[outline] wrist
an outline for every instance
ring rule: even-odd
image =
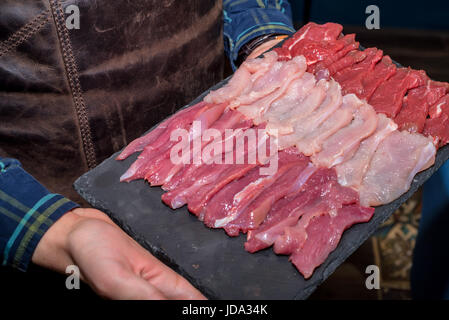
[[[104,214],[100,211],[93,209],[75,208],[65,214],[52,225],[43,236],[36,248],[32,257],[32,262],[40,266],[57,271],[57,272],[64,273],[68,265],[74,264],[70,251],[69,240],[70,234],[84,221],[91,219],[99,219],[111,223],[113,222]]]
[[[236,63],[239,66],[244,61],[248,58],[256,57],[258,56],[267,50],[289,36],[285,34],[281,34],[275,33],[273,34],[266,34],[255,38],[248,42],[240,48],[238,56]],[[261,51],[260,48],[264,48],[266,50]],[[265,44],[269,43],[272,45],[268,46]]]

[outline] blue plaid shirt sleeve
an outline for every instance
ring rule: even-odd
[[[236,69],[235,63],[240,49],[244,44],[253,39],[262,35],[275,33],[284,34],[291,34],[295,32],[292,21],[291,7],[288,1],[280,0],[224,0],[223,5],[224,33],[224,44],[226,53],[231,62],[232,68]]]
[[[3,266],[11,266],[22,271],[26,271],[35,250],[40,240],[53,223],[57,221],[64,214],[74,208],[78,207],[77,204],[58,194],[51,193],[21,167],[20,162],[14,159],[4,158],[0,158],[0,258]]]

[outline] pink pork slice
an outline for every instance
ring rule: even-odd
[[[354,108],[354,119],[349,125],[339,130],[325,141],[321,151],[311,157],[312,162],[317,166],[332,167],[342,162],[352,156],[362,140],[372,134],[376,130],[378,118],[373,108],[365,103],[358,108]],[[357,104],[362,100],[351,94],[346,96],[347,99],[352,98],[352,103]]]
[[[116,159],[119,160],[124,160],[132,154],[136,152],[142,151],[146,146],[151,144],[157,140],[166,130],[169,126],[173,128],[179,126],[184,126],[184,123],[192,120],[198,110],[206,106],[206,103],[203,101],[195,105],[181,110],[176,113],[169,118],[164,121],[160,124],[154,129],[144,136],[138,138],[132,141],[120,154]]]
[[[257,145],[249,145],[245,138],[244,150],[244,154],[240,155],[236,154],[237,146],[232,150],[218,156],[221,160],[221,163],[216,161],[210,164],[203,164],[195,168],[186,179],[176,186],[176,188],[162,195],[162,200],[173,209],[178,208],[188,203],[191,198],[195,196],[196,192],[203,187],[208,186],[218,185],[222,187],[231,181],[237,179],[253,168],[258,165],[257,161],[251,163],[235,164],[237,157],[247,158],[249,154],[254,154],[261,144],[269,138],[265,135],[261,137],[256,137],[257,141]],[[226,164],[227,157],[232,157],[233,164]],[[256,129],[263,129],[263,126],[253,127]]]
[[[421,133],[424,129],[425,124],[430,106],[435,104],[446,92],[446,87],[438,84],[437,82],[432,81],[428,81],[426,85],[409,90],[407,94],[404,98],[401,110],[394,120],[398,125],[400,130],[406,130],[410,132],[416,132]]]
[[[274,245],[274,251],[278,254],[291,254],[300,249],[304,244],[308,237],[306,230],[312,221],[318,217],[327,214],[334,216],[338,215],[338,210],[345,205],[353,204],[357,204],[359,200],[358,193],[353,189],[341,186],[337,181],[331,181],[326,185],[320,198],[318,198],[313,202],[302,208],[298,211],[299,219],[295,225],[284,227],[283,234],[276,239]]]
[[[169,191],[175,189],[179,185],[190,179],[194,176],[194,172],[201,166],[203,162],[197,164],[192,162],[192,163],[185,165],[180,165],[181,167],[175,169],[176,173],[172,174],[171,178],[166,180],[162,186],[162,190]],[[244,133],[246,129],[252,127],[252,121],[247,119],[244,117],[233,126],[228,127],[224,127],[224,130],[229,129],[233,129],[232,134],[225,134],[222,141],[214,141],[208,144],[205,144],[200,152],[205,153],[205,148],[213,148],[217,144],[222,144],[221,149],[222,153],[226,152],[226,145],[230,142],[234,142],[235,139],[240,136]],[[240,117],[241,113],[237,111],[229,110],[233,113],[233,117]],[[216,157],[220,156],[219,154],[215,155]]]
[[[439,100],[430,108],[431,112],[431,118],[426,120],[424,130],[424,134],[433,137],[440,147],[448,143],[449,141],[449,95],[445,95]]]
[[[257,229],[248,231],[247,240],[245,244],[245,249],[252,253],[268,247],[272,245],[278,237],[282,235],[286,227],[296,225],[301,213],[302,208],[320,201],[323,191],[327,190],[329,183],[334,183],[338,180],[334,170],[323,168],[319,169],[311,167],[314,171],[309,178],[296,195],[290,197],[286,197],[276,202],[271,209],[263,223]]]
[[[340,208],[336,216],[332,216],[328,214],[323,215],[313,220],[306,229],[307,235],[307,239],[302,248],[295,252],[290,256],[290,260],[306,279],[310,277],[315,269],[324,262],[331,252],[335,250],[341,238],[344,231],[353,225],[359,223],[363,223],[369,221],[373,215],[375,209],[361,207],[357,205],[350,205]]]
[[[209,116],[214,116],[213,110],[223,113],[222,105],[212,105],[205,103],[200,103],[192,107],[191,112],[186,113],[182,116],[178,117],[169,123],[163,133],[158,136],[152,143],[147,145],[137,159],[123,175],[121,176],[120,181],[124,181],[128,182],[137,179],[143,178],[153,164],[153,157],[161,156],[174,145],[178,142],[170,141],[170,137],[172,130],[181,129],[189,130],[193,121],[199,118],[204,113],[208,111]]]
[[[254,199],[247,205],[235,219],[227,223],[225,227],[226,232],[231,235],[238,235],[240,231],[244,233],[257,228],[262,223],[275,202],[284,197],[297,193],[315,170],[315,168],[308,167],[308,165],[313,166],[307,157],[301,155],[297,162],[278,178],[268,187],[264,189],[251,198]]]
[[[190,141],[190,150],[187,164],[192,163],[195,157],[202,157],[202,153],[205,147],[210,143],[214,145],[218,143],[224,144],[224,133],[225,129],[247,128],[251,126],[251,122],[245,118],[242,114],[237,111],[230,110],[228,109],[221,115],[219,119],[214,122],[209,128],[203,128],[203,133],[205,129],[213,129],[220,133],[220,137],[222,141],[204,141],[203,136],[201,135],[195,138],[195,142]],[[145,178],[152,186],[162,185],[168,183],[186,164],[182,163],[174,164],[170,158],[170,153],[168,153],[162,165],[155,170],[148,171]],[[197,144],[200,145],[200,149],[195,156],[194,153],[193,144]],[[220,149],[224,150],[223,145]]]
[[[408,89],[409,90],[425,84],[427,80],[427,77],[424,71],[418,71],[407,68],[399,68],[392,77],[378,86],[369,100],[369,104],[372,105],[376,112],[383,113],[393,119],[397,116],[402,106],[403,99]]]
[[[261,193],[267,188],[268,188],[287,171],[294,166],[300,165],[304,162],[307,161],[305,157],[301,155],[293,148],[288,150],[283,151],[278,154],[278,167],[276,172],[272,175],[261,175],[260,172],[256,174],[251,171],[251,180],[241,178],[249,184],[242,185],[240,181],[234,181],[234,184],[242,186],[242,190],[236,190],[236,194],[229,194],[228,202],[226,202],[226,207],[221,209],[219,207],[217,212],[209,212],[208,217],[209,224],[214,221],[213,226],[216,228],[224,227],[228,234],[233,236],[238,235],[238,231],[228,227],[229,223],[239,217],[246,207]],[[199,193],[201,197],[201,203],[197,205],[200,208],[207,208],[206,203],[207,199],[204,195],[204,193]],[[212,204],[217,202],[214,197],[210,201]],[[222,195],[218,195],[218,199],[223,198]],[[219,213],[225,213],[220,218]],[[235,189],[233,185],[230,189]],[[212,208],[217,207],[214,204]],[[229,192],[227,188],[225,192]],[[212,214],[214,218],[210,218]],[[260,169],[258,166],[256,169]]]
[[[156,147],[154,143],[145,147],[144,151],[121,178],[121,181],[130,181],[135,179],[144,178],[151,181],[152,175],[156,173],[155,184],[164,177],[159,178],[159,172],[163,173],[162,168],[164,168],[165,172],[175,165],[170,161],[170,151],[172,147],[176,145],[179,141],[171,141],[171,136],[172,130],[179,129],[187,129],[186,125],[185,127],[167,128],[163,135],[165,142],[162,146]],[[218,104],[216,105],[210,105],[205,109],[202,108],[191,122],[195,121],[199,122],[200,126],[205,129],[207,128],[221,116],[227,106],[226,104]],[[191,125],[189,123],[190,136],[192,140],[196,138],[193,134]],[[195,134],[200,134],[200,132]]]

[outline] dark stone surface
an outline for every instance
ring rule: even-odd
[[[132,237],[156,256],[186,278],[207,296],[214,299],[305,299],[342,263],[376,231],[378,227],[428,179],[449,157],[449,145],[438,151],[435,165],[415,177],[410,190],[392,203],[377,208],[371,221],[353,226],[345,232],[337,248],[333,251],[322,265],[316,269],[312,277],[306,280],[288,260],[287,256],[278,256],[270,248],[254,254],[246,252],[243,246],[246,237],[242,235],[235,238],[228,237],[223,230],[209,229],[184,207],[174,211],[161,202],[162,189],[158,187],[151,187],[142,180],[129,183],[120,183],[119,178],[138,156],[134,155],[123,161],[114,160],[118,153],[113,155],[94,169],[81,176],[74,184],[75,189],[94,207],[105,212]],[[207,91],[191,103],[199,102]],[[211,89],[223,86],[224,81]]]

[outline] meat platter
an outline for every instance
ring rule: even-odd
[[[326,52],[323,48],[318,48],[315,42],[306,43],[295,40],[295,36],[285,42],[291,47],[282,46],[274,51],[278,53],[269,54],[265,59],[254,61],[253,65],[264,61],[266,66],[270,56],[275,56],[275,60],[290,60],[283,63],[279,62],[271,69],[282,70],[282,66],[290,64],[285,70],[290,71],[296,83],[300,83],[301,89],[311,78],[315,92],[326,92],[326,98],[332,95],[333,99],[321,99],[316,109],[299,128],[293,127],[292,134],[281,136],[280,142],[285,145],[284,150],[280,151],[279,169],[287,172],[273,184],[275,191],[265,190],[262,195],[273,197],[278,196],[275,201],[281,202],[282,206],[278,208],[287,207],[293,198],[287,198],[286,192],[282,193],[282,179],[288,182],[294,181],[296,186],[296,180],[292,180],[292,170],[302,171],[301,165],[307,168],[316,166],[329,168],[343,161],[342,166],[336,166],[340,184],[344,185],[350,177],[343,168],[347,160],[341,160],[341,154],[347,151],[355,159],[359,153],[365,154],[371,143],[366,142],[368,138],[361,143],[360,141],[374,132],[377,124],[377,137],[383,131],[381,123],[394,122],[384,115],[378,116],[376,112],[385,114],[396,121],[406,132],[396,131],[385,138],[379,148],[382,152],[376,149],[375,157],[371,155],[369,169],[365,174],[362,184],[355,187],[350,185],[360,193],[360,202],[363,206],[359,206],[359,195],[350,188],[341,187],[338,183],[338,198],[344,197],[353,199],[346,203],[351,206],[340,205],[347,210],[338,211],[339,219],[332,219],[331,213],[313,216],[319,218],[310,218],[310,224],[303,225],[303,233],[311,239],[320,239],[314,236],[312,225],[316,225],[318,221],[344,221],[345,212],[355,212],[360,215],[366,213],[367,219],[361,219],[353,221],[346,227],[353,225],[347,230],[341,229],[337,234],[340,241],[335,243],[336,248],[325,248],[325,255],[320,255],[318,260],[310,262],[303,259],[305,250],[310,247],[311,240],[302,243],[299,249],[303,250],[300,255],[292,251],[288,241],[278,241],[282,237],[277,238],[274,248],[276,253],[291,254],[291,260],[300,272],[287,262],[287,257],[273,254],[270,250],[257,251],[267,246],[260,247],[251,232],[255,233],[257,238],[258,229],[249,227],[245,230],[241,223],[231,223],[235,218],[229,220],[229,215],[222,219],[218,219],[212,215],[213,223],[208,226],[216,227],[224,220],[228,223],[224,227],[229,235],[237,236],[240,231],[244,232],[248,231],[248,240],[244,247],[245,238],[241,235],[237,237],[227,237],[222,230],[208,229],[184,208],[173,210],[160,201],[161,197],[172,208],[181,207],[185,202],[179,202],[179,192],[170,191],[162,196],[163,192],[160,188],[150,187],[141,180],[136,180],[130,183],[119,183],[121,176],[123,181],[130,177],[128,173],[123,175],[124,172],[131,172],[136,163],[142,163],[142,155],[137,162],[135,154],[122,161],[116,161],[115,158],[120,157],[118,153],[78,179],[75,184],[76,190],[94,206],[106,212],[132,236],[153,253],[187,278],[208,296],[212,298],[233,299],[304,299],[323,281],[359,246],[390,216],[399,205],[408,199],[417,189],[426,180],[440,167],[449,156],[448,146],[444,146],[445,133],[441,134],[441,126],[434,125],[430,120],[426,120],[427,111],[423,116],[415,115],[415,117],[407,116],[408,109],[410,109],[417,98],[413,98],[410,90],[405,97],[405,91],[418,86],[417,82],[421,81],[420,87],[427,82],[422,93],[417,90],[417,96],[421,97],[424,91],[428,97],[431,92],[432,97],[443,90],[441,84],[425,79],[425,73],[403,68],[396,70],[388,56],[382,57],[381,50],[370,48],[361,53],[352,49],[355,44],[353,36],[338,36],[342,30],[335,24],[327,24],[323,26],[309,24],[297,33],[296,38],[301,40],[306,36],[313,40],[314,34],[322,32],[320,36],[320,41],[333,32],[336,36],[325,45],[325,49],[334,48],[341,43],[340,49],[331,49],[343,51],[341,47],[350,48],[341,56],[345,58],[333,64],[328,63],[327,68],[319,68],[329,61],[323,60],[316,64],[316,59],[308,54],[308,48],[312,48],[310,52],[320,52],[320,57],[325,56]],[[421,150],[428,150],[419,152],[420,166],[416,172],[422,171],[414,177],[415,167],[412,175],[408,174],[405,178],[411,177],[407,188],[398,189],[393,180],[385,177],[391,184],[392,195],[384,190],[374,191],[379,183],[377,179],[390,169],[385,170],[383,163],[390,157],[382,158],[382,154],[386,152],[394,155],[397,144],[401,146],[406,140],[421,141],[421,147],[415,147]],[[206,185],[199,189],[190,187],[186,189],[192,191],[188,203],[190,211],[199,216],[201,220],[208,220],[207,208],[213,208],[212,212],[219,212],[220,208],[216,203],[220,202],[220,193],[210,193],[213,188]],[[236,85],[239,76],[235,76],[227,85],[225,81],[212,88],[211,93],[206,92],[188,106],[186,110],[192,110],[204,107],[202,100],[208,101],[218,97],[216,104],[206,108],[211,115],[210,110],[222,109],[220,98],[220,92],[230,93],[229,89]],[[378,69],[370,81],[356,82],[357,73],[354,77],[354,70],[366,72],[367,67],[374,64],[369,59],[374,60]],[[258,100],[258,105],[256,109],[249,104],[240,106],[238,110],[253,120],[255,124],[259,125],[254,110],[259,111],[262,100]],[[270,223],[270,215],[275,215],[278,211],[261,210],[258,204],[251,214],[263,212],[262,219],[258,223],[264,222],[260,228],[266,233],[267,228],[264,229],[264,224]],[[286,161],[282,162],[282,157],[288,160],[292,153],[287,148],[291,146],[297,147],[301,153],[301,161],[297,161],[293,167]],[[440,147],[435,158],[435,148],[429,139],[420,134],[423,130],[438,134],[443,138],[435,144]],[[360,89],[362,82],[365,90],[358,90],[356,95],[367,94],[365,98],[368,102],[368,92],[371,98],[369,102],[376,108],[373,112],[371,105],[361,103],[351,90]],[[229,184],[231,190],[237,188],[231,184],[239,185],[240,181],[251,181],[252,171],[245,171],[239,179]],[[384,95],[377,93],[383,90],[390,90],[396,85],[398,89],[387,96],[398,97],[393,102],[385,103]],[[157,181],[163,173],[164,166],[159,166],[157,175],[144,178],[153,185],[163,185]],[[288,119],[296,118],[298,124],[305,113],[305,106],[310,109],[311,102],[301,102],[301,117],[289,113]],[[333,80],[326,79],[326,73],[333,71],[332,77],[338,80],[348,95],[342,96],[340,85]],[[433,111],[436,119],[436,123],[441,123],[440,114],[442,104],[438,104]],[[275,127],[280,118],[270,117],[268,121],[267,128]],[[207,202],[196,194],[201,194],[201,190],[206,190],[211,197]],[[322,115],[324,111],[333,115],[314,125],[310,125],[317,119],[323,119]],[[336,68],[348,67],[348,61],[354,65],[353,70],[337,72]],[[362,149],[366,151],[353,153],[350,149],[351,143],[355,145],[357,150]],[[381,83],[391,76],[395,74],[387,85],[383,89]],[[300,57],[285,57],[296,51],[299,51]],[[404,169],[395,169],[395,176],[400,177]],[[285,121],[278,127],[282,130],[290,125]],[[233,118],[233,113],[223,113],[222,117]],[[312,131],[306,134],[302,133],[309,124]],[[374,214],[370,213],[368,206],[376,206]],[[253,94],[237,98],[242,102]],[[423,158],[422,154],[431,154],[433,149],[433,158],[427,157]],[[257,196],[249,207],[259,203]],[[269,103],[270,111],[275,110],[275,104]],[[307,70],[301,80],[299,75],[301,67],[303,69],[301,75]],[[336,141],[345,141],[342,147],[337,145]],[[311,184],[312,178],[307,178],[305,185]],[[327,200],[318,198],[319,206]],[[296,73],[291,72],[292,67],[299,68]],[[310,156],[313,164],[307,158],[304,162],[305,155]],[[351,126],[343,121],[345,115]],[[305,192],[306,198],[310,199],[310,192]],[[394,94],[404,88],[403,94]],[[320,229],[322,225],[314,228],[321,233]],[[354,141],[356,136],[361,136],[358,141]],[[245,247],[249,252],[258,252],[250,254],[243,249]],[[315,85],[315,77],[320,79]],[[219,181],[223,179],[218,179],[215,184],[220,185]],[[302,217],[299,221],[309,221]],[[302,204],[304,198],[298,197]],[[284,73],[283,79],[289,79]],[[356,112],[347,112],[357,108]],[[404,164],[411,161],[406,158]],[[204,200],[194,202],[196,198]],[[314,98],[318,95],[309,93]],[[273,180],[259,178],[264,181]],[[382,63],[376,63],[382,58]],[[316,207],[312,206],[313,210],[317,211]],[[427,122],[433,124],[428,127]],[[172,170],[172,163],[168,169]],[[374,82],[379,89],[373,86]],[[381,163],[376,166],[372,163]],[[352,114],[356,116],[347,118]],[[225,172],[238,172],[230,170]],[[251,64],[246,68],[251,69]],[[269,81],[271,86],[274,81]],[[348,217],[355,214],[349,213]],[[378,78],[384,78],[380,82]],[[229,104],[235,104],[234,100]],[[227,174],[219,177],[227,177]],[[224,192],[225,196],[230,192]],[[289,51],[284,48],[293,49]],[[434,98],[439,99],[441,95]],[[413,141],[415,145],[420,144]],[[297,232],[299,227],[295,226]],[[361,148],[364,142],[365,147]],[[295,241],[300,238],[293,238]],[[321,41],[319,46],[323,46]],[[313,101],[318,99],[308,99]],[[311,146],[316,146],[314,150]],[[401,152],[397,152],[399,157]],[[131,164],[131,169],[127,170]],[[364,223],[356,223],[368,221]]]

